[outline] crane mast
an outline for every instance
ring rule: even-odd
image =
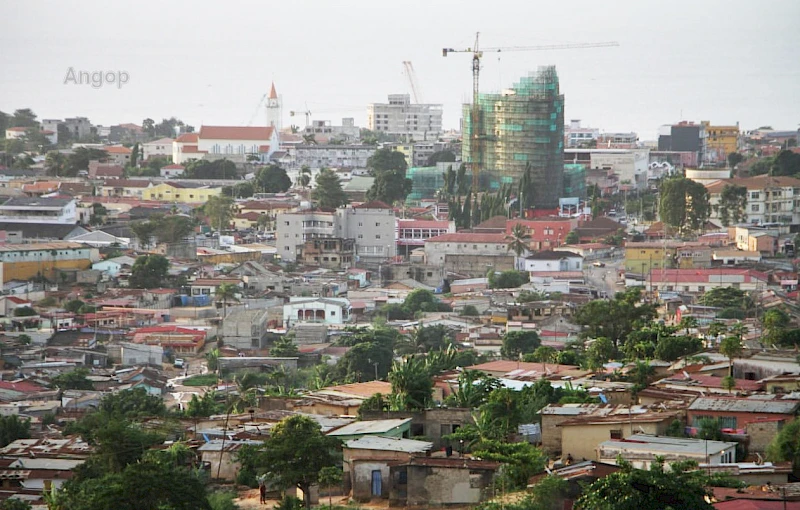
[[[493,53],[508,51],[535,51],[615,47],[620,45],[615,41],[592,43],[580,43],[531,46],[495,47],[479,48],[479,33],[477,31],[473,48],[460,49],[448,48],[442,48],[442,54],[445,58],[449,53],[472,53],[472,76],[473,80],[472,103],[470,112],[471,134],[468,142],[471,156],[472,190],[476,195],[479,191],[480,179],[480,173],[482,169],[483,150],[482,145],[486,138],[480,116],[479,97],[480,65],[484,52]]]

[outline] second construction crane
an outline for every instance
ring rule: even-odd
[[[481,60],[484,53],[496,53],[512,51],[535,51],[593,48],[612,47],[620,46],[618,42],[614,41],[604,42],[544,45],[532,46],[494,47],[480,48],[479,43],[480,32],[476,33],[474,47],[465,49],[443,48],[441,54],[445,57],[450,53],[472,53],[472,77],[473,81],[472,100],[472,106],[470,111],[471,121],[473,128],[472,135],[469,141],[470,153],[472,157],[472,188],[475,193],[479,192],[480,175],[482,163],[482,144],[485,137],[480,121],[479,100],[479,92]]]

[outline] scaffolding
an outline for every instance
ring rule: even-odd
[[[412,167],[407,170],[406,177],[411,179],[413,184],[411,193],[406,197],[406,204],[417,204],[420,200],[436,198],[436,192],[444,186],[444,170],[438,166],[433,167]],[[457,168],[458,163],[450,163],[454,169]]]
[[[478,98],[477,116],[472,114],[472,105],[463,105],[464,140],[475,139],[473,144],[464,143],[462,147],[462,159],[471,168],[475,162],[481,170],[479,188],[483,190],[495,190],[505,183],[516,184],[524,173],[527,166],[531,166],[533,204],[537,208],[556,208],[563,189],[564,171],[563,153],[564,147],[564,96],[560,94],[558,77],[554,66],[543,66],[502,93],[480,94]]]
[[[576,197],[582,199],[586,199],[586,167],[581,164],[564,164],[563,190],[562,197]]]

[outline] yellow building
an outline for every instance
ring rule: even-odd
[[[703,243],[692,242],[660,241],[651,241],[647,242],[628,242],[625,247],[625,271],[637,274],[648,274],[652,269],[673,268],[689,269],[694,268],[707,268],[711,266],[711,248]]]
[[[213,187],[201,185],[195,186],[186,183],[164,182],[143,191],[142,196],[143,200],[185,203],[189,204],[204,203],[214,196],[219,196],[222,191],[222,187]]]
[[[725,161],[727,155],[738,150],[739,130],[738,124],[730,126],[719,126],[711,125],[709,121],[704,121],[701,123],[705,126],[706,136],[706,151],[709,156],[713,154],[716,161]]]
[[[80,270],[89,269],[93,262],[100,260],[98,250],[83,244],[70,242],[50,242],[18,245],[9,244],[0,246],[0,275],[3,283],[13,280],[28,280],[32,278],[44,277],[52,281],[56,280],[58,270]]]

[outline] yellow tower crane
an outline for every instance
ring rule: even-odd
[[[615,47],[620,45],[616,41],[589,43],[560,44],[531,46],[493,47],[479,48],[479,31],[476,35],[474,47],[465,49],[443,48],[441,54],[445,57],[450,53],[472,53],[472,74],[473,82],[472,107],[470,112],[472,129],[471,137],[468,141],[472,158],[471,168],[472,174],[472,189],[476,194],[479,190],[479,177],[481,169],[482,155],[482,142],[485,137],[481,124],[478,105],[479,91],[480,62],[484,53],[494,53],[514,51],[533,51],[556,50],[594,48]]]

